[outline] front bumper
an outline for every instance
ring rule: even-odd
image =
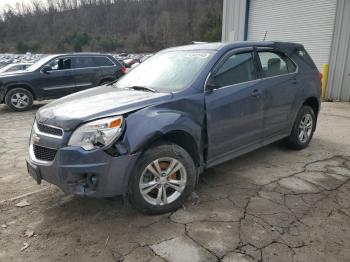
[[[6,91],[4,87],[0,85],[0,104],[6,102],[4,101],[5,99]]]
[[[26,160],[29,168],[31,169],[31,175],[40,183],[41,179],[53,184],[62,189],[65,193],[80,196],[86,196],[99,198],[108,197],[125,194],[127,191],[128,183],[130,174],[139,154],[128,155],[124,155],[116,157],[112,156],[101,150],[86,151],[79,147],[65,147],[58,149],[55,157],[52,162],[37,161],[33,155],[33,145],[31,145],[29,151],[29,155]],[[33,168],[36,172],[33,176]]]

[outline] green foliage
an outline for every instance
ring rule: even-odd
[[[52,0],[48,6],[40,6],[20,12],[13,10],[4,13],[2,21],[0,18],[0,52],[17,52],[24,53],[28,51],[35,52],[50,53],[54,52],[87,51],[116,52],[120,51],[137,52],[152,52],[166,47],[190,43],[192,41],[221,41],[222,0],[116,0],[112,1],[90,0],[79,1],[69,0]]]

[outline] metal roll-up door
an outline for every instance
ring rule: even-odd
[[[336,7],[337,0],[249,0],[248,34],[247,37],[249,41],[260,41],[264,39],[265,32],[267,31],[266,40],[275,41],[284,41],[295,42],[303,44],[315,62],[320,71],[323,64],[327,64],[329,60],[330,49],[332,41]]]

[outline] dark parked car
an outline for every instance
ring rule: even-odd
[[[25,70],[20,72],[6,73],[0,75],[0,103],[5,103],[12,109],[18,111],[24,111],[30,109],[34,100],[40,100],[58,98],[65,96],[69,94],[114,81],[125,74],[125,69],[113,56],[109,55],[90,53],[75,53],[73,54],[55,55],[47,56]]]
[[[180,207],[193,190],[203,170],[278,140],[285,139],[289,146],[295,149],[302,149],[308,146],[315,130],[320,104],[321,84],[319,72],[302,45],[289,43],[267,42],[238,42],[230,44],[217,43],[185,46],[164,50],[147,60],[115,83],[78,93],[50,103],[39,110],[32,130],[27,164],[30,175],[39,183],[43,179],[58,186],[66,193],[80,196],[99,197],[109,197],[117,195],[127,195],[132,204],[144,213],[152,214],[172,211]]]

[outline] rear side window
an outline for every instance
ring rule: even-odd
[[[95,61],[94,61],[93,57],[73,57],[72,60],[72,68],[77,69],[87,68],[92,67],[96,67]]]
[[[255,73],[254,62],[253,57],[251,52],[246,53],[234,54],[227,59],[219,68],[214,75],[213,80],[215,84],[221,87],[223,86],[227,86],[244,82],[250,81],[255,79]]]
[[[111,60],[106,57],[94,57],[95,62],[96,66],[114,66],[114,64]]]
[[[258,54],[261,63],[262,73],[262,77],[271,77],[285,74],[292,73],[296,71],[296,66],[293,61],[283,54],[278,52],[266,51],[259,51]]]

